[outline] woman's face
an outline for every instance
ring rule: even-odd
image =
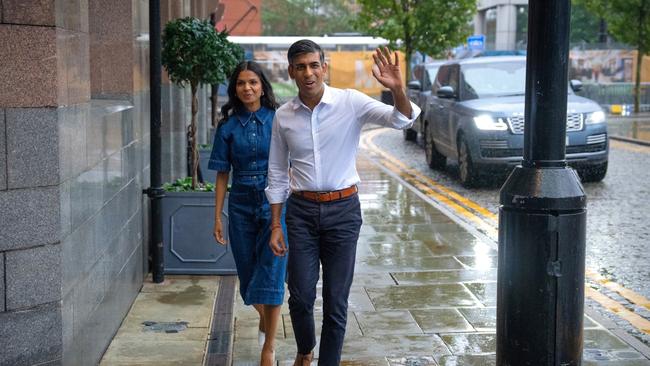
[[[260,108],[261,104],[262,88],[261,80],[255,72],[248,70],[243,70],[238,74],[236,85],[236,95],[246,107],[250,111],[255,111]]]

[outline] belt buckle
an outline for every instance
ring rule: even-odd
[[[319,203],[326,202],[329,200],[325,197],[329,197],[329,192],[317,192],[317,199]]]

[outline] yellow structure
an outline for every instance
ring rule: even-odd
[[[349,88],[356,89],[369,95],[378,96],[384,88],[372,75],[372,66],[374,63],[372,56],[374,51],[337,51],[335,52],[328,52],[329,60],[329,85],[339,88]],[[402,78],[406,81],[406,72],[404,66],[406,62],[403,54],[399,52],[399,60],[403,73]]]

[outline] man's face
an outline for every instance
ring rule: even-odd
[[[300,95],[307,97],[317,97],[323,90],[324,78],[327,72],[327,64],[321,63],[319,53],[314,51],[313,53],[305,53],[297,55],[289,66],[289,74],[292,79],[294,79],[299,90]]]

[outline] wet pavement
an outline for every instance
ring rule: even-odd
[[[641,113],[637,115],[630,115],[626,116],[614,115],[608,116],[608,127],[610,135],[639,140],[650,143],[650,113]]]
[[[358,245],[354,283],[351,291],[347,331],[342,358],[345,365],[493,365],[495,361],[496,335],[496,252],[494,243],[446,215],[362,154],[357,165],[361,177],[360,196],[364,221]],[[585,316],[585,365],[650,365],[649,360],[594,319]],[[233,365],[257,365],[260,349],[256,335],[257,313],[250,307],[246,307],[236,296]],[[292,365],[296,352],[291,323],[285,301],[276,349],[279,365]],[[322,300],[319,296],[316,302],[317,325],[322,318]]]
[[[100,366],[141,366],[202,365],[207,342],[215,298],[219,287],[220,278],[216,276],[167,276],[162,284],[153,284],[150,278],[146,279],[142,289],[102,359]]]
[[[601,183],[588,183],[584,185],[588,200],[586,265],[592,273],[623,287],[633,291],[646,299],[650,299],[650,260],[647,255],[647,249],[650,242],[650,217],[647,213],[650,206],[650,171],[648,163],[650,156],[650,147],[610,140],[610,163],[606,178]],[[372,140],[377,147],[437,184],[475,202],[493,215],[498,214],[499,190],[505,177],[489,182],[485,188],[467,189],[461,186],[458,180],[457,166],[454,161],[449,161],[444,171],[430,170],[426,164],[423,149],[419,144],[405,142],[400,131],[382,129]],[[629,310],[645,319],[650,321],[650,305],[640,306],[628,300],[594,280],[593,275],[588,279],[591,286],[609,296]],[[650,334],[643,332],[612,314],[612,310],[600,309],[603,314],[650,346]],[[587,298],[587,305],[596,308],[603,307]]]
[[[490,235],[442,205],[445,198],[435,194],[426,195],[427,186],[410,187],[385,165],[378,166],[376,156],[363,149],[358,160],[358,167],[362,180],[360,196],[364,221],[358,245],[354,283],[351,291],[346,338],[343,351],[343,365],[494,365],[496,342],[496,243]],[[210,340],[210,321],[222,298],[216,291],[224,287],[223,277],[167,276],[164,284],[156,285],[147,280],[100,365],[205,365],[206,348]],[[642,233],[649,227],[642,215],[633,217],[637,227],[625,226],[631,230],[620,229],[617,220],[631,219],[621,208],[648,207],[646,197],[628,198],[620,188],[621,181],[639,195],[647,188],[638,188],[636,179],[647,181],[648,169],[636,168],[632,178],[630,169],[620,168],[622,164],[640,163],[650,151],[612,144],[612,170],[603,183],[585,186],[590,197],[591,225],[600,222],[602,232],[589,227],[588,264],[607,279],[620,272],[619,278],[642,278],[647,268],[626,269],[618,264],[640,265],[644,263]],[[595,307],[607,314],[602,298],[612,301],[611,309],[650,319],[650,306],[617,288],[618,284],[600,280],[592,275],[586,305],[583,365],[650,365],[650,349],[628,334],[635,334],[641,339],[647,335],[624,319],[592,311]],[[260,348],[257,339],[257,313],[250,307],[244,306],[239,296],[235,296],[232,365],[258,365]],[[445,173],[423,170],[428,176],[439,175],[431,185],[449,196],[452,189],[458,193],[457,201],[467,196],[487,209],[473,208],[487,218],[496,210],[496,187],[479,190],[465,190],[454,185],[455,169],[452,164]],[[412,154],[400,157],[410,165],[418,165],[420,149],[416,144],[404,144],[400,132],[382,131],[375,136],[375,141],[392,154]],[[286,300],[283,306],[276,350],[279,365],[292,365],[296,350]],[[322,321],[322,300],[319,296],[316,302],[317,335]],[[605,260],[614,266],[612,271],[603,271]],[[600,212],[606,208],[617,207],[616,214]],[[638,262],[626,260],[633,253],[638,254]],[[618,244],[618,235],[631,241]],[[226,338],[215,342],[228,344]]]

